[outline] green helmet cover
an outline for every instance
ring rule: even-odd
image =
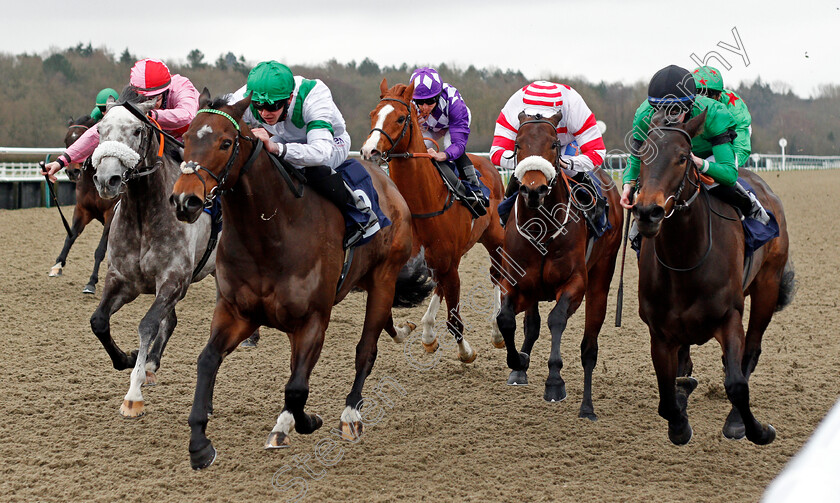
[[[705,88],[709,90],[723,92],[723,80],[720,71],[713,67],[709,66],[702,66],[697,68],[693,72],[693,74],[697,88]]]
[[[254,93],[251,97],[252,101],[260,103],[271,103],[289,98],[295,86],[294,77],[290,69],[284,64],[271,60],[273,61],[262,62],[255,66],[250,72],[247,79],[247,91]]]
[[[107,88],[100,90],[96,97],[96,106],[105,106],[107,103],[107,99],[112,96],[116,100],[119,96],[117,91],[111,88]]]

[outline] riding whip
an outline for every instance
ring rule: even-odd
[[[623,305],[623,277],[625,265],[627,243],[629,239],[629,230],[631,213],[629,209],[625,211],[625,218],[624,233],[622,257],[619,286],[617,296],[616,312],[615,327],[621,327],[621,320]],[[633,194],[631,191],[630,198],[631,205],[633,201]]]
[[[58,210],[62,220],[64,226],[68,236],[73,235],[70,227],[60,208],[57,198],[53,183],[49,180],[49,175],[44,174],[45,178],[49,193],[50,193],[51,199]],[[40,161],[39,165],[41,169],[45,169],[45,164],[49,162],[50,158],[48,153],[44,161]]]

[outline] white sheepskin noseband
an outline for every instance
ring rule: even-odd
[[[140,159],[140,155],[132,149],[123,143],[116,141],[106,141],[99,144],[92,154],[92,162],[95,167],[98,166],[102,158],[107,157],[115,157],[127,168],[131,168],[137,165]]]
[[[539,171],[543,173],[549,183],[552,181],[556,174],[556,171],[553,165],[543,157],[534,155],[535,156],[529,156],[518,163],[514,172],[514,176],[521,181],[524,174],[530,171]]]

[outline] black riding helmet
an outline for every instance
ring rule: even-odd
[[[696,88],[693,76],[687,69],[674,65],[670,65],[655,73],[649,84],[648,93],[648,101],[653,108],[669,110],[669,115],[675,115],[681,112],[690,112],[695,98]]]

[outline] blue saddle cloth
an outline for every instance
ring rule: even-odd
[[[215,197],[210,208],[205,207],[203,211],[211,216],[212,227],[212,231],[217,234],[222,231],[222,214],[221,201],[219,197]]]
[[[608,230],[613,227],[609,221],[607,212],[605,211],[595,226],[588,225],[596,239],[600,237]],[[512,210],[518,194],[514,194],[504,199],[499,205],[498,210],[499,214],[502,215],[509,214]],[[603,189],[601,181],[587,172],[584,174],[591,179],[600,199],[604,199]]]
[[[379,226],[375,226],[369,230],[358,244],[363,244],[371,240],[378,230],[391,225],[391,221],[383,214],[379,203],[378,194],[374,188],[371,176],[357,159],[348,159],[336,168],[336,172],[340,173],[342,177],[352,190],[369,204],[378,218]],[[368,222],[367,215],[359,210],[355,206],[347,205],[342,212],[345,219],[346,227],[357,226],[366,226]]]
[[[772,239],[779,236],[779,226],[774,214],[765,208],[771,220],[765,225],[751,218],[743,218],[742,225],[744,230],[745,244],[745,257],[752,255],[754,251],[762,246]],[[749,192],[755,194],[754,190],[748,182],[743,178],[739,177],[737,182]]]

